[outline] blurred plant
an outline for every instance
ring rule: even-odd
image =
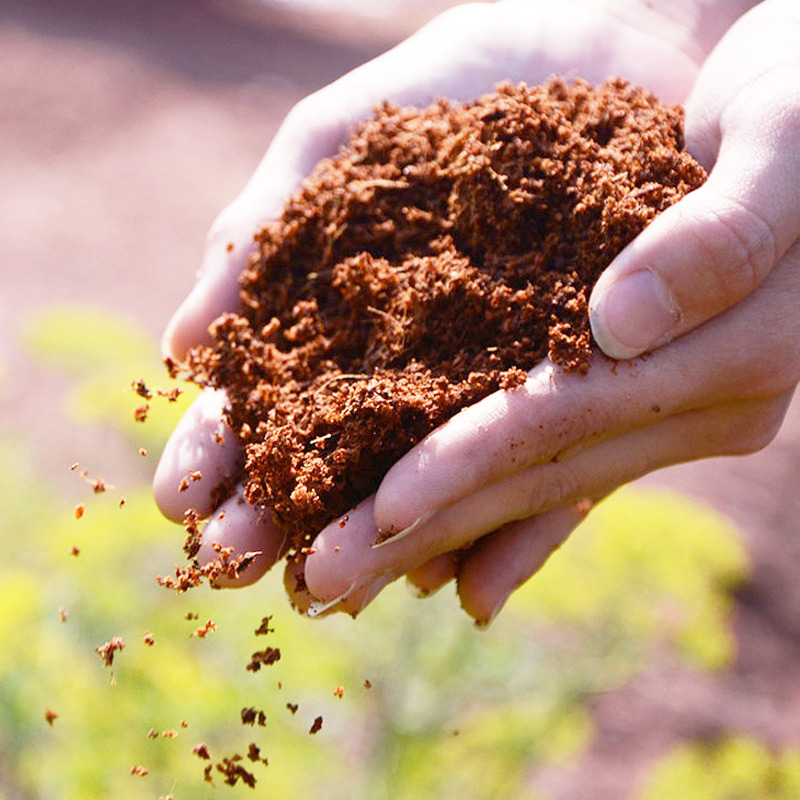
[[[95,495],[87,484],[84,516],[78,521],[66,499],[51,494],[27,463],[24,446],[9,430],[0,442],[0,501],[4,508],[4,557],[0,568],[0,798],[66,800],[90,797],[207,798],[201,762],[190,749],[205,740],[215,760],[258,744],[270,765],[251,766],[265,795],[286,799],[300,793],[342,799],[536,797],[536,769],[575,757],[592,738],[589,697],[641,671],[666,648],[701,669],[725,666],[734,651],[727,623],[731,587],[744,578],[747,563],[732,526],[706,509],[672,494],[626,489],[600,506],[536,579],[518,592],[489,632],[475,631],[447,591],[421,603],[395,585],[355,623],[345,617],[311,621],[291,613],[276,575],[240,592],[171,595],[156,585],[153,576],[171,571],[183,532],[161,519],[145,486],[124,486],[127,502],[119,508],[119,489]],[[66,371],[74,384],[68,401],[74,419],[96,436],[99,422],[130,433],[132,459],[145,434],[156,452],[187,402],[154,404],[146,425],[133,422],[132,409],[142,401],[129,391],[132,378],[163,387],[154,344],[134,327],[90,309],[58,308],[31,319],[25,338],[37,361]],[[256,674],[244,670],[250,653],[267,645],[281,647],[281,660]],[[127,642],[109,672],[93,650],[114,635]],[[250,705],[266,711],[267,726],[241,727],[239,710]],[[273,614],[274,634],[258,639],[252,634],[265,614]],[[203,639],[189,633],[211,618],[218,629]],[[325,721],[316,736],[307,733],[318,715]],[[130,775],[134,765],[147,767],[148,776]],[[47,707],[59,714],[50,726],[44,717]],[[147,630],[154,635],[153,647],[142,641]]]
[[[679,797],[683,800],[796,800],[800,795],[800,751],[773,752],[758,742],[744,738],[729,738],[718,741],[689,743],[679,746],[659,763],[645,789],[639,796],[641,800],[672,800]]]

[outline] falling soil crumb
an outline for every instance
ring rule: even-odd
[[[83,516],[85,512],[85,505],[81,503],[76,506],[74,510],[74,515],[77,520],[80,520]]]
[[[68,613],[63,607],[59,607],[59,615],[61,623],[65,623],[67,621],[68,617]]]
[[[55,721],[55,720],[59,718],[59,713],[49,708],[46,708],[44,716],[47,723],[52,727]]]
[[[75,462],[71,464],[69,468],[70,471],[75,471],[79,466],[79,462]]]
[[[141,447],[138,452],[139,452],[139,455],[143,457],[146,457],[148,453],[146,449],[143,447]]]
[[[98,477],[93,480],[89,481],[95,494],[99,494],[105,492],[108,487],[106,482],[102,478]]]
[[[134,410],[133,415],[136,422],[144,423],[147,419],[148,413],[150,408],[149,404],[143,404],[138,406]]]
[[[255,762],[260,762],[268,766],[268,760],[266,757],[262,757],[260,749],[255,743],[250,743],[248,748],[248,752],[247,756],[250,761]]]
[[[428,433],[461,409],[500,389],[511,390],[524,382],[527,371],[547,358],[567,371],[585,373],[593,351],[587,311],[589,291],[600,272],[655,216],[705,181],[705,172],[684,150],[682,110],[618,78],[597,87],[553,78],[542,86],[502,84],[492,93],[464,105],[442,100],[423,110],[385,104],[357,128],[339,154],[320,163],[277,220],[267,222],[255,236],[257,247],[240,279],[241,309],[219,317],[212,326],[213,344],[195,347],[180,366],[170,361],[167,369],[199,384],[226,390],[230,404],[225,416],[247,451],[241,478],[248,502],[267,505],[295,550],[308,545],[319,530],[375,491],[389,467]]]
[[[131,383],[131,387],[135,393],[143,399],[148,400],[152,398],[152,392],[142,378]]]
[[[76,557],[81,553],[80,548],[76,546],[72,546],[70,549],[70,555]]]
[[[315,719],[309,731],[309,734],[312,735],[316,734],[322,728],[323,720],[323,716],[319,716],[315,718]]]
[[[338,699],[342,699],[344,692],[344,687],[340,686],[338,686],[334,689],[333,693]]]
[[[216,630],[216,625],[210,618],[207,622],[190,633],[190,638],[193,637],[205,638],[209,633]]]
[[[179,387],[175,387],[169,390],[161,389],[157,389],[158,396],[167,398],[168,402],[173,403],[177,401],[180,396],[184,391]]]
[[[182,720],[180,724],[180,727],[185,729],[188,728],[188,722],[184,720]]]
[[[131,767],[130,774],[142,777],[149,774],[149,770],[145,767],[141,765],[138,765]]]
[[[200,758],[206,760],[210,760],[211,758],[207,745],[204,743],[199,743],[193,747],[192,752]]]
[[[185,492],[189,488],[190,482],[189,477],[183,477],[180,482],[178,488],[179,493]]]
[[[199,619],[199,613],[195,612],[187,612],[186,616],[185,614],[185,619],[188,621],[194,621]]]
[[[148,731],[146,739],[157,739],[158,737],[158,733],[156,729],[152,728]]]
[[[124,496],[120,498],[119,504],[119,508],[123,508],[126,503],[126,499]]]
[[[266,725],[266,716],[265,712],[254,707],[246,707],[241,710],[241,719],[242,725],[247,725],[254,726],[256,723],[262,727]]]
[[[231,252],[234,248],[234,243],[232,242],[228,242],[226,246],[226,250],[227,252]]]
[[[100,656],[106,667],[112,667],[116,652],[121,652],[125,647],[125,644],[122,638],[114,636],[111,640],[96,648],[96,651]]]
[[[370,680],[366,679],[363,684],[365,689],[367,689],[367,690],[372,688],[372,684]]]
[[[221,773],[224,777],[224,781],[227,785],[234,786],[240,780],[249,787],[254,789],[257,781],[254,775],[241,765],[242,756],[237,753],[229,758],[225,757],[215,765],[217,771]]]
[[[151,631],[147,631],[143,636],[143,641],[146,646],[151,647],[155,645],[155,640],[154,635]]]
[[[177,593],[182,593],[198,586],[206,579],[213,587],[216,580],[222,577],[235,581],[261,552],[247,552],[235,558],[233,556],[234,548],[222,546],[216,542],[212,542],[211,547],[217,554],[216,558],[201,566],[194,560],[185,568],[176,567],[173,576],[157,576],[156,581],[162,586],[173,590]]]
[[[269,615],[264,617],[263,617],[259,626],[254,632],[254,635],[258,636],[267,635],[274,632],[274,628],[270,627],[273,615]]]
[[[264,650],[255,652],[251,655],[251,659],[246,667],[247,671],[256,672],[260,671],[262,666],[270,666],[281,659],[281,653],[279,648],[268,647]]]
[[[161,737],[167,739],[173,739],[178,737],[179,735],[178,731],[173,729],[168,729],[170,730],[165,730],[161,732]]]
[[[137,395],[143,399],[148,400],[152,399],[154,395],[162,398],[166,398],[169,402],[175,402],[184,391],[179,387],[175,387],[170,389],[158,388],[151,390],[142,378],[131,383],[131,388]]]
[[[199,551],[201,544],[202,533],[201,524],[201,517],[199,513],[196,509],[188,508],[184,513],[183,523],[186,534],[183,544],[183,549],[189,559],[193,559]]]
[[[299,704],[298,704],[287,702],[286,705],[287,709],[289,710],[292,715],[295,715],[299,707]]]

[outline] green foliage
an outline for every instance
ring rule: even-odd
[[[707,668],[720,668],[729,664],[734,654],[734,643],[727,621],[731,603],[730,591],[746,579],[747,557],[733,526],[717,514],[677,493],[626,487],[598,506],[536,579],[517,592],[509,605],[509,611],[521,616],[534,614],[555,623],[579,628],[587,637],[599,637],[618,654],[645,656],[642,647],[668,638],[689,662]]]
[[[85,306],[67,305],[42,310],[28,320],[24,334],[24,341],[31,355],[41,363],[64,372],[77,381],[68,399],[69,414],[78,424],[103,423],[120,428],[139,444],[155,449],[161,447],[185,410],[186,402],[198,394],[196,387],[169,380],[160,361],[156,344],[134,324],[109,313]],[[133,409],[147,402],[131,390],[131,382],[142,378],[151,388],[158,387],[168,390],[178,386],[185,394],[180,404],[169,403],[166,399],[156,397],[149,401],[150,409],[146,425],[134,420]]]
[[[796,800],[800,795],[800,751],[772,752],[760,743],[746,738],[729,738],[721,741],[692,743],[679,746],[658,764],[646,787],[639,796],[640,800],[741,800]]]
[[[161,519],[145,486],[126,486],[95,496],[87,486],[86,513],[76,521],[72,502],[49,492],[27,461],[24,444],[7,435],[0,442],[0,502],[4,509],[4,554],[0,574],[0,797],[72,800],[89,797],[153,798],[171,793],[182,800],[210,796],[192,746],[205,740],[215,758],[245,751],[255,741],[271,763],[255,767],[260,797],[291,798],[301,794],[346,800],[536,797],[535,776],[540,767],[574,758],[592,738],[589,695],[646,667],[654,650],[672,644],[692,663],[717,667],[729,660],[732,647],[727,625],[730,588],[746,575],[745,559],[732,528],[709,511],[672,494],[626,490],[600,506],[536,580],[519,591],[489,631],[477,632],[447,590],[421,603],[395,584],[355,622],[339,617],[310,621],[291,612],[276,574],[242,591],[219,593],[204,588],[178,597],[156,586],[154,575],[169,572],[179,555],[182,531]],[[157,450],[175,422],[174,407],[154,399],[152,416],[143,427],[132,421],[132,409],[143,401],[129,390],[131,378],[143,377],[152,386],[165,386],[154,345],[134,327],[88,309],[67,308],[44,312],[30,322],[25,340],[39,361],[66,372],[73,384],[69,402],[75,419],[91,436],[95,422],[112,423]],[[281,647],[282,660],[256,674],[244,670],[250,653],[267,645]],[[127,643],[109,671],[94,649],[115,635]],[[267,713],[267,727],[244,728],[238,711],[254,705]],[[265,614],[274,614],[275,633],[261,640],[252,634]],[[203,639],[188,634],[209,618],[218,628]],[[178,731],[177,739],[147,738],[149,729]],[[308,730],[317,715],[323,715],[323,730],[311,737]],[[43,718],[47,706],[60,714],[51,728]],[[150,769],[144,778],[129,774],[136,763]],[[148,648],[141,637],[152,630],[156,645]],[[189,610],[201,615],[196,623],[185,618]],[[287,702],[299,704],[295,716],[286,709]]]

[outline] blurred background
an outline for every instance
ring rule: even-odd
[[[160,448],[190,396],[173,405],[155,402],[146,426],[133,422],[132,379],[167,387],[156,347],[162,328],[192,283],[209,223],[243,186],[286,112],[297,100],[403,38],[451,2],[428,0],[137,0],[0,0],[0,505],[0,799],[210,797],[202,767],[239,752],[266,795],[287,799],[305,791],[324,798],[547,798],[551,799],[800,798],[800,540],[796,534],[800,511],[800,412],[795,404],[778,439],[760,455],[673,468],[628,488],[597,509],[538,579],[520,591],[489,631],[477,632],[460,612],[451,589],[421,601],[397,584],[358,620],[307,621],[290,612],[277,574],[242,592],[171,595],[154,583],[179,560],[182,530],[161,520],[149,497],[149,483]],[[282,660],[256,674],[244,670],[251,651],[280,646]],[[110,670],[93,650],[115,635],[127,643]],[[267,726],[242,727],[239,711],[252,705],[266,711]],[[267,613],[276,631],[263,640],[252,634]],[[270,766],[246,759],[249,743],[257,743]],[[217,625],[205,638],[189,635],[209,618]],[[191,751],[206,741],[214,762],[203,762]],[[213,770],[218,793],[250,791],[223,786],[223,775]],[[318,734],[307,733],[317,715],[325,720]],[[100,476],[109,488],[96,494],[92,482]]]

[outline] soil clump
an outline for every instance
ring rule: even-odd
[[[547,357],[566,370],[586,372],[593,349],[586,307],[592,285],[605,267],[656,215],[704,182],[706,173],[683,148],[683,111],[618,78],[597,86],[553,78],[541,86],[502,84],[493,92],[465,105],[442,100],[423,110],[385,104],[357,128],[337,156],[321,162],[275,221],[267,222],[256,235],[257,248],[240,280],[241,309],[218,318],[212,326],[213,344],[192,349],[184,364],[169,366],[200,385],[226,389],[229,399],[228,420],[246,448],[241,480],[249,503],[266,505],[296,551],[310,544],[321,528],[374,492],[390,466],[428,433],[461,409],[500,389],[510,390],[524,382],[526,372]]]

